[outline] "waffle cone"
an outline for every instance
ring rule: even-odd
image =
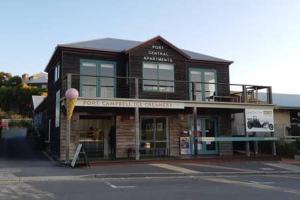
[[[72,116],[74,110],[77,100],[78,99],[73,98],[75,99],[67,99],[67,119],[70,120]]]

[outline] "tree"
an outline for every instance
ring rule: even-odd
[[[10,73],[2,72],[0,72],[0,87],[7,84],[8,81],[12,76]]]
[[[18,76],[14,76],[12,77],[8,80],[7,85],[12,86],[17,86],[21,84],[22,82],[22,78]]]

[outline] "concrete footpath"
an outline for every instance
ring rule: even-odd
[[[134,161],[107,161],[94,164],[89,168],[84,167],[78,168],[72,168],[64,166],[55,161],[51,160],[45,153],[33,150],[30,145],[24,134],[17,135],[12,136],[8,135],[0,141],[0,181],[32,181],[55,180],[65,180],[97,178],[133,178],[156,177],[208,176],[241,175],[261,175],[284,174],[300,174],[300,162],[291,160],[281,160],[273,161],[269,159],[264,160],[258,159],[256,161],[244,159],[226,159],[222,158],[216,159],[200,159],[172,160]],[[19,130],[15,133],[21,133]]]

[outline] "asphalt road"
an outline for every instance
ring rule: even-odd
[[[70,181],[42,181],[23,183],[8,183],[0,182],[0,200],[21,199],[46,199],[69,200],[102,199],[109,200],[113,199],[118,200],[120,199],[125,200],[161,200],[181,200],[186,199],[191,200],[195,199],[216,200],[222,199],[227,200],[254,200],[252,199],[261,200],[271,199],[274,200],[292,200],[300,199],[300,187],[299,189],[300,176],[236,176],[229,176],[225,177],[196,177],[174,178],[113,179],[76,180]]]

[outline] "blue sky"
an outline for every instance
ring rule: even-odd
[[[231,67],[231,82],[265,85],[272,85],[275,92],[290,93],[300,93],[299,69],[300,65],[300,0],[211,0],[153,0],[149,1],[137,0],[102,1],[82,0],[35,0],[18,1],[12,0],[3,1],[0,4],[0,71],[7,71],[13,74],[33,73],[43,71],[54,49],[57,44],[107,37],[112,37],[137,40],[146,40],[155,36],[160,35],[179,47],[234,61]]]

